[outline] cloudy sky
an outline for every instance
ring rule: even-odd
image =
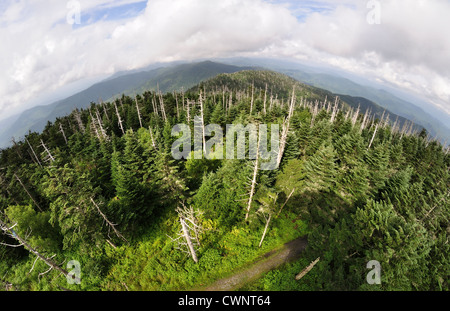
[[[276,57],[315,63],[341,69],[381,82],[389,83],[411,92],[425,96],[429,102],[450,114],[450,0],[325,0],[319,1],[301,0],[91,0],[0,0],[0,120],[54,94],[61,94],[87,85],[95,80],[121,70],[135,69],[157,62],[203,58],[243,56],[254,57]]]

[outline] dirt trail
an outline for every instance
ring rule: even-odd
[[[237,290],[249,282],[254,281],[263,274],[285,263],[298,259],[301,253],[307,247],[307,241],[306,237],[301,237],[287,243],[280,249],[272,251],[261,256],[262,259],[257,260],[253,265],[246,269],[238,272],[228,277],[218,280],[212,284],[204,288],[198,290],[213,291],[228,291]]]

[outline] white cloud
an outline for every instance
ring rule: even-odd
[[[116,71],[141,67],[153,62],[213,57],[248,56],[288,57],[327,64],[424,94],[437,105],[446,106],[450,98],[449,82],[450,64],[450,39],[446,33],[450,26],[450,2],[442,0],[417,1],[395,0],[381,0],[381,25],[370,25],[367,21],[367,1],[350,0],[324,1],[202,0],[151,0],[144,11],[127,19],[101,19],[97,13],[107,9],[138,2],[134,0],[107,1],[103,0],[80,0],[82,23],[81,27],[73,27],[66,22],[67,2],[58,0],[21,0],[0,4],[0,67],[3,73],[0,77],[0,117],[21,107],[40,93],[51,91],[78,80],[112,73]],[[89,22],[83,16],[91,18]]]

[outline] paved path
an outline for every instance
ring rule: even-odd
[[[228,277],[218,280],[212,284],[200,290],[213,291],[230,291],[239,289],[246,284],[259,278],[263,274],[287,262],[293,261],[299,258],[301,253],[307,247],[307,241],[306,237],[301,237],[287,243],[280,249],[264,254],[261,259],[245,270],[239,272]]]

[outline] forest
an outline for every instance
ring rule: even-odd
[[[430,138],[425,129],[418,131],[411,122],[393,122],[386,113],[379,117],[284,75],[266,70],[245,70],[234,73],[221,74],[190,89],[171,92],[147,91],[135,96],[123,96],[113,101],[92,103],[89,109],[79,109],[48,124],[42,133],[30,132],[20,142],[13,139],[11,147],[0,150],[0,290],[62,291],[156,291],[202,289],[219,279],[243,269],[266,253],[300,237],[307,237],[308,244],[300,259],[270,271],[241,289],[280,291],[360,290],[365,291],[419,290],[436,291],[450,290],[450,211],[449,148]],[[204,154],[176,160],[170,151],[178,137],[171,132],[175,124],[186,124],[194,131],[194,117],[200,117],[202,124],[219,124],[225,133],[227,124],[278,124],[280,131],[277,170],[260,170],[262,158],[244,159],[207,158]],[[381,281],[375,284],[367,282],[367,263],[374,260],[381,265]],[[296,279],[298,274],[309,267],[307,273]]]

